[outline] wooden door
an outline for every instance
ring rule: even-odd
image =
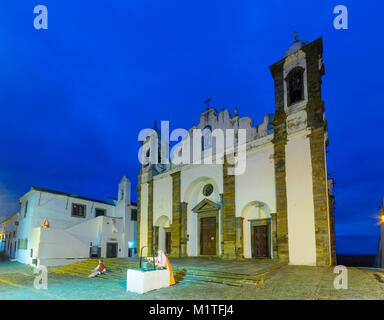
[[[171,253],[171,232],[165,232],[165,253],[167,254]]]
[[[268,243],[267,238],[267,226],[263,225],[265,226],[253,226],[252,229],[252,257],[266,257],[268,256],[267,243]]]
[[[107,243],[107,255],[106,253],[107,258],[116,258],[117,256],[117,243]]]
[[[200,221],[200,254],[203,255],[216,255],[216,217],[207,217],[205,218],[201,218]]]

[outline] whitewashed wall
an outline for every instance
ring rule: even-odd
[[[45,218],[49,221],[50,227],[58,229],[66,229],[83,221],[95,218],[95,208],[106,209],[106,216],[115,216],[115,207],[112,205],[76,198],[66,196],[62,195],[58,195],[36,191],[31,191],[31,197],[33,200],[33,210],[29,216],[32,216],[31,225],[32,228],[40,226]],[[71,216],[72,208],[72,203],[81,204],[86,205],[86,218],[75,217]],[[30,202],[28,206],[32,205]]]
[[[155,179],[153,182],[153,219],[154,225],[158,225],[157,223],[160,217],[165,216],[170,220],[170,223],[172,223],[172,176],[167,176],[160,179]]]
[[[307,137],[309,130],[305,130],[289,135],[286,147],[286,172],[287,194],[288,224],[288,234],[289,256],[290,264],[303,265],[316,265],[316,254],[315,231],[312,174],[311,155],[309,138]]]
[[[243,211],[247,205],[254,201],[263,202],[267,204],[272,212],[276,212],[276,207],[275,174],[273,155],[274,155],[274,146],[269,142],[268,144],[251,151],[247,151],[246,169],[245,173],[241,175],[237,175],[235,178],[236,188],[235,198],[236,204],[236,217],[240,217],[243,216]]]
[[[22,201],[19,221],[19,225],[17,231],[17,239],[21,240],[27,238],[28,240],[28,249],[18,249],[16,252],[16,257],[17,261],[27,264],[31,264],[33,259],[36,255],[37,250],[38,246],[36,242],[37,236],[35,232],[33,232],[33,228],[35,228],[38,223],[34,217],[33,214],[36,201],[35,193],[29,192],[20,199],[21,203]],[[28,207],[26,217],[24,216],[26,201],[28,201]],[[30,257],[30,250],[33,249],[33,255],[34,256]],[[43,222],[41,220],[40,224]],[[40,219],[37,220],[40,221]]]
[[[249,220],[254,219],[260,219],[271,218],[271,213],[276,211],[276,198],[275,175],[274,161],[273,157],[274,153],[274,148],[272,143],[271,142],[247,152],[246,170],[244,174],[235,176],[236,186],[235,198],[236,204],[236,217],[243,217],[243,253],[246,258],[251,258],[251,226]],[[272,253],[272,248],[269,248],[270,253]]]

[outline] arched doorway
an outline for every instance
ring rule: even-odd
[[[171,226],[169,217],[163,215],[159,217],[154,225],[154,244],[155,250],[163,250],[168,255],[171,251]]]
[[[272,258],[273,253],[272,246],[272,220],[269,207],[266,203],[258,201],[254,201],[247,204],[242,210],[243,224],[243,253],[245,258]]]

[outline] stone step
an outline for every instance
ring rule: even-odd
[[[285,266],[283,265],[272,269],[252,275],[232,272],[227,272],[215,270],[209,270],[198,268],[189,268],[187,269],[179,267],[174,268],[175,279],[177,283],[187,283],[191,284],[210,283],[215,283],[238,287],[247,286],[256,286],[261,285],[275,273],[279,269]],[[131,261],[112,259],[103,259],[107,269],[107,273],[105,273],[96,277],[103,280],[126,281],[126,273],[129,268],[138,268],[138,261]],[[69,265],[57,267],[49,270],[53,272],[86,278],[90,275],[98,263],[98,259],[88,259]]]
[[[265,279],[252,279],[252,280],[236,278],[224,277],[209,276],[194,274],[193,275],[189,274],[184,275],[180,277],[180,276],[176,274],[174,278],[178,280],[178,282],[183,282],[186,280],[190,280],[195,281],[199,280],[201,282],[211,282],[225,284],[240,286],[248,285],[255,286],[260,285],[264,283]]]

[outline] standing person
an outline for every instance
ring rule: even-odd
[[[159,250],[158,252],[158,256],[156,259],[156,261],[158,266],[163,267],[169,270],[170,274],[170,285],[174,285],[175,283],[172,266],[171,265],[163,250]]]
[[[106,270],[106,268],[103,262],[103,260],[99,260],[99,263],[97,267],[92,271],[95,271],[88,276],[88,277],[92,278],[105,272]]]

